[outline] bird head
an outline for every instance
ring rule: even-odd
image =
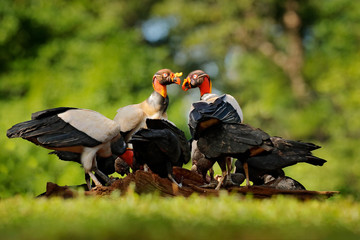
[[[160,94],[165,98],[166,98],[167,94],[166,86],[174,83],[180,85],[181,81],[182,80],[178,77],[182,76],[182,72],[178,73],[174,73],[169,69],[162,69],[155,73],[155,74],[153,77],[153,83],[152,83],[154,90]]]
[[[182,87],[183,90],[186,91],[192,88],[196,88],[196,87],[200,88],[201,96],[206,93],[210,93],[211,91],[212,86],[209,75],[204,72],[205,71],[200,70],[196,70],[188,74],[188,75],[184,80]]]
[[[180,85],[181,81],[180,76],[182,76],[182,72],[176,73],[178,72],[174,73],[169,69],[162,69],[155,73],[155,74],[153,77],[153,84],[156,80],[162,85],[167,85],[175,83],[176,84]]]

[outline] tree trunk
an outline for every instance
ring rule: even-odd
[[[287,11],[284,13],[283,20],[286,32],[289,40],[288,45],[286,56],[286,61],[283,65],[283,69],[288,76],[291,82],[292,90],[295,96],[299,100],[305,100],[308,96],[307,87],[303,77],[302,71],[304,59],[302,40],[300,32],[301,24],[301,20],[297,12],[298,8],[298,2],[292,0],[288,0],[285,6]]]

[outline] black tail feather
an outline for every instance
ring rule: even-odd
[[[317,166],[323,166],[327,161],[321,158],[319,158],[315,156],[306,156],[307,160],[304,162]]]

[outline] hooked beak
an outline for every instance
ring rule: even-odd
[[[171,79],[173,82],[174,83],[178,85],[182,84],[181,83],[181,81],[180,77],[184,74],[181,72],[177,72],[171,75]]]
[[[189,90],[191,87],[191,82],[190,77],[186,77],[188,78],[184,79],[184,81],[182,85],[182,89],[185,91]]]

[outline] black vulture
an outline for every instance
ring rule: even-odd
[[[169,121],[162,119],[146,119],[147,128],[142,128],[133,135],[130,141],[133,145],[134,155],[134,165],[135,170],[140,165],[146,164],[150,169],[153,172],[163,178],[167,177],[179,186],[182,186],[175,181],[172,170],[174,166],[182,167],[185,164],[190,160],[190,148],[184,133]]]
[[[212,85],[210,78],[206,73],[201,70],[197,70],[190,73],[184,81],[182,87],[184,91],[186,91],[192,88],[200,88],[200,101],[193,103],[189,116],[189,126],[192,137],[192,159],[193,163],[192,170],[202,175],[205,180],[207,171],[210,171],[210,184],[205,186],[213,186],[213,171],[212,167],[216,161],[222,170],[222,177],[218,183],[216,183],[216,189],[219,189],[223,181],[226,180],[225,183],[231,183],[230,175],[232,160],[230,157],[223,156],[216,158],[207,158],[198,148],[197,142],[203,131],[212,126],[221,123],[241,123],[243,120],[243,114],[240,106],[233,96],[227,94],[219,95],[211,93]]]

